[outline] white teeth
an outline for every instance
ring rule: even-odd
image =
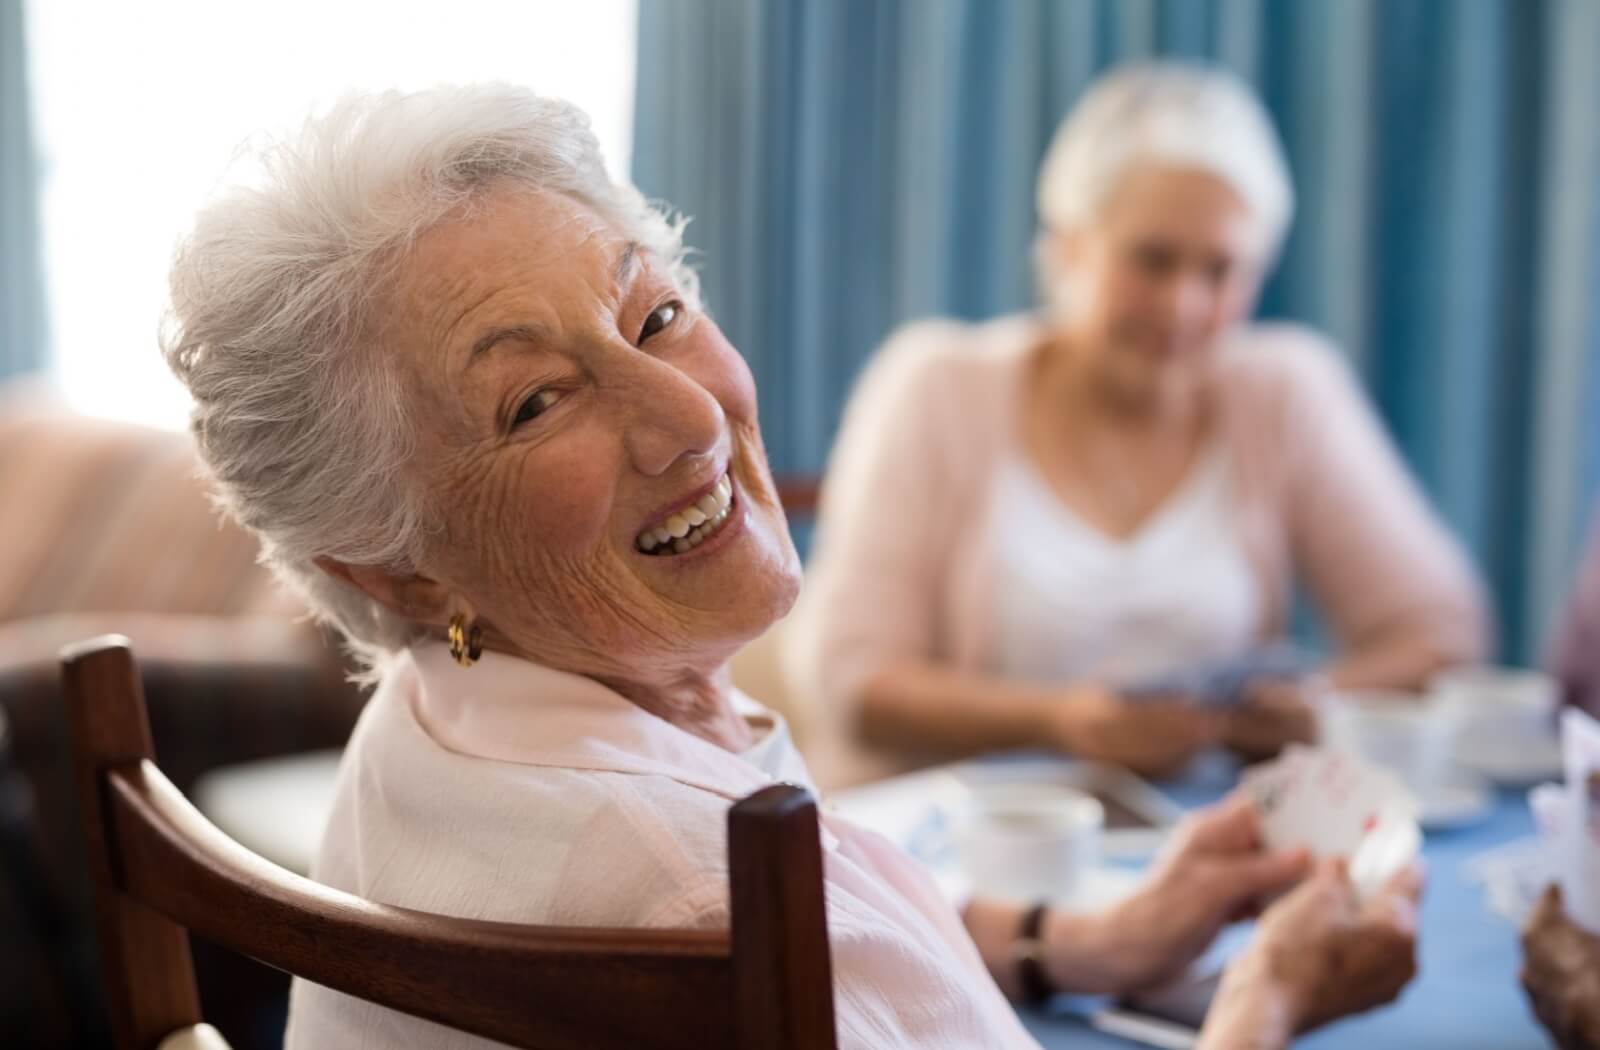
[[[664,554],[668,545],[674,553],[685,553],[705,540],[727,519],[732,499],[732,484],[729,475],[724,474],[709,491],[692,505],[671,515],[661,525],[641,532],[635,544],[645,553]]]

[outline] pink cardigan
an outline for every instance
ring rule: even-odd
[[[818,776],[835,784],[894,769],[885,759],[848,769],[825,753],[844,738],[863,684],[878,670],[897,661],[935,659],[972,671],[993,666],[984,537],[992,525],[990,467],[1013,450],[1025,364],[1044,333],[1031,315],[972,325],[942,321],[916,323],[897,332],[866,369],[851,399],[829,464],[804,596],[786,628],[785,664],[797,694],[819,705],[816,715],[824,739]],[[1283,632],[1296,577],[1306,584],[1342,648],[1402,629],[1445,662],[1478,659],[1485,652],[1486,618],[1479,584],[1463,553],[1430,512],[1339,355],[1314,333],[1293,325],[1244,326],[1221,348],[1213,375],[1221,438],[1235,475],[1241,529],[1265,599],[1259,633],[1265,639]]]

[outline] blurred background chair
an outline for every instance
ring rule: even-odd
[[[601,1050],[642,1045],[823,1050],[836,1044],[816,805],[804,789],[774,784],[730,807],[728,835],[732,931],[628,930],[525,926],[441,917],[367,902],[277,869],[228,839],[186,802],[156,766],[136,666],[126,639],[111,636],[67,648],[62,657],[63,679],[110,1012],[118,1050],[141,1050],[172,1038],[225,1047],[203,1024],[185,928],[336,989],[515,1046]]]
[[[0,1045],[11,1047],[102,1046],[99,1004],[77,1000],[72,980],[92,951],[84,861],[79,840],[57,654],[63,643],[112,630],[134,637],[146,659],[144,675],[153,729],[172,781],[183,792],[214,767],[343,745],[359,711],[362,696],[345,682],[340,655],[314,627],[297,621],[297,606],[255,562],[255,538],[219,520],[198,478],[191,442],[182,434],[77,417],[31,383],[0,387],[0,621],[0,715],[9,725],[9,749],[0,770],[6,848],[0,856]],[[283,977],[257,964],[200,945],[203,997],[210,1013],[230,1033],[281,1024]]]

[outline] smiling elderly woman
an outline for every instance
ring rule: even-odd
[[[725,821],[728,804],[774,779],[809,780],[781,719],[731,689],[727,660],[795,601],[800,570],[765,462],[750,371],[700,306],[675,225],[628,187],[610,182],[581,112],[506,86],[350,99],[265,156],[265,173],[204,210],[175,264],[166,357],[194,394],[197,442],[231,511],[262,538],[265,559],[365,658],[378,687],[350,743],[316,878],[374,900],[446,914],[518,922],[623,926],[726,926]],[[1339,873],[1258,848],[1251,810],[1237,799],[1193,820],[1141,891],[1109,912],[1089,917],[976,899],[958,916],[911,860],[849,823],[825,817],[825,875],[841,1045],[861,1048],[1033,1045],[1000,992],[1024,987],[1015,949],[1023,931],[1040,945],[1028,984],[1096,992],[1133,989],[1184,967],[1231,917],[1300,881],[1270,912],[1254,947],[1235,964],[1208,1030],[1217,1045],[1281,1045],[1293,1030],[1390,998],[1411,974],[1413,883],[1403,879],[1362,909]],[[311,985],[296,984],[287,1043],[292,1048],[482,1047],[484,1042]]]

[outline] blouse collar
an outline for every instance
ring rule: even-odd
[[[392,674],[416,676],[413,710],[424,730],[441,746],[464,755],[528,765],[662,776],[736,800],[779,780],[793,781],[814,791],[803,762],[787,740],[788,730],[782,718],[735,690],[735,710],[757,724],[770,721],[768,732],[784,737],[766,771],[744,758],[651,714],[598,681],[490,651],[470,668],[456,664],[442,643],[424,643],[401,653]],[[770,736],[751,752],[768,750]]]

